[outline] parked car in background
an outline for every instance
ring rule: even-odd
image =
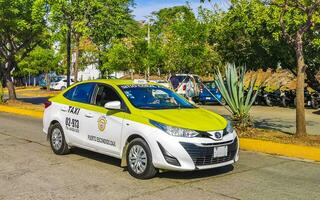
[[[59,76],[55,78],[54,81],[51,82],[50,87],[51,90],[63,90],[67,88],[67,77],[65,76]],[[74,80],[72,77],[70,80],[70,84],[71,86],[74,82]]]
[[[201,104],[212,103],[221,103],[223,99],[223,98],[219,90],[216,86],[214,82],[215,81],[204,81],[201,86],[200,89],[199,97],[199,101]]]
[[[187,84],[190,79],[195,83],[195,100],[198,100],[201,84],[201,80],[199,76],[198,75],[190,74],[178,74],[171,76],[169,79],[173,88],[176,92],[177,93],[183,96],[186,96]]]
[[[172,87],[169,81],[163,80],[149,80],[149,82],[153,83],[157,83],[167,88],[172,88]]]
[[[41,74],[39,77],[38,83],[41,88],[46,89],[47,87],[47,83],[46,76],[45,74]],[[52,72],[48,74],[48,76],[50,79],[50,83],[52,82],[58,77],[56,73],[54,72]]]

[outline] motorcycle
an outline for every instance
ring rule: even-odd
[[[254,104],[257,105],[263,105],[272,106],[271,103],[270,96],[269,98],[269,94],[270,93],[266,92],[265,87],[262,87],[257,91],[258,93],[255,100]]]
[[[295,90],[285,90],[284,92],[283,90],[282,102],[282,106],[285,107],[295,107],[295,101],[296,95]]]
[[[318,109],[320,105],[320,96],[318,92],[314,92],[312,93],[308,93],[306,94],[305,92],[305,97],[307,106],[308,106],[314,109]]]

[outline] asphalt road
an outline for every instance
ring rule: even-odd
[[[34,119],[8,114],[0,113],[0,199],[113,199],[173,199],[177,200],[196,199],[288,199],[319,199],[320,183],[320,165],[316,163],[306,162],[262,154],[241,151],[239,162],[233,166],[210,170],[184,173],[170,172],[160,174],[154,179],[142,181],[132,178],[125,170],[120,167],[120,161],[107,156],[79,149],[75,149],[72,154],[61,156],[54,155],[41,131],[41,120]]]

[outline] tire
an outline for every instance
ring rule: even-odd
[[[65,85],[64,87],[63,85],[60,90],[62,91],[66,89]]]
[[[66,143],[64,133],[62,128],[60,124],[58,123],[54,123],[56,124],[51,125],[49,129],[49,139],[51,147],[54,153],[58,155],[64,155],[69,153],[70,151],[68,144]]]
[[[148,179],[152,178],[156,175],[158,171],[157,170],[153,165],[152,160],[152,156],[151,151],[146,141],[141,138],[136,138],[129,143],[126,156],[127,158],[127,169],[130,175],[138,179]],[[135,166],[134,161],[137,158],[135,153],[140,152],[138,159],[140,159],[140,163]],[[145,165],[142,164],[145,163]]]

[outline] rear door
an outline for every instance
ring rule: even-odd
[[[84,83],[78,85],[65,93],[64,96],[69,100],[66,105],[62,105],[61,110],[64,116],[64,129],[67,133],[72,143],[76,144],[85,145],[87,144],[86,133],[87,120],[92,96],[94,89],[96,85],[95,83]]]

